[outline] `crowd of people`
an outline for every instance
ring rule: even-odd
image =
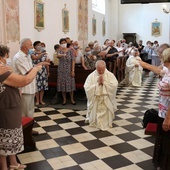
[[[32,43],[30,39],[23,39],[20,44],[20,48],[19,52],[15,55],[14,59],[15,63],[15,67],[12,68],[8,66],[6,60],[9,56],[9,47],[2,45],[0,45],[0,170],[8,170],[8,167],[6,157],[9,156],[9,169],[12,170],[18,169],[22,169],[26,168],[26,165],[19,164],[16,158],[16,154],[24,150],[23,139],[22,124],[21,126],[22,115],[24,114],[29,117],[33,117],[34,111],[34,100],[35,90],[34,92],[35,86],[35,78],[37,74],[42,68],[43,65],[50,65],[46,62],[42,62],[33,67],[31,58],[30,54],[33,52],[32,47]]]
[[[104,45],[100,45],[96,39],[94,42],[89,42],[87,46],[83,50],[80,46],[78,42],[79,41],[74,41],[67,37],[66,40],[67,42],[69,39],[69,49],[72,49],[74,57],[75,57],[75,65],[81,66],[82,67],[86,70],[91,69],[89,70],[94,70],[95,68],[95,63],[99,60],[103,60],[106,62],[106,66],[108,69],[108,62],[112,62],[111,63],[115,60],[120,57],[127,57],[125,58],[129,60],[126,63],[126,83],[129,87],[129,85],[136,86],[141,86],[143,69],[140,67],[137,61],[140,60],[145,61],[150,64],[157,66],[161,65],[160,64],[160,58],[158,57],[157,50],[159,46],[159,45],[158,41],[150,42],[152,41],[147,41],[146,46],[143,45],[143,41],[141,40],[140,39],[138,43],[134,43],[130,42],[127,44],[125,39],[118,40],[116,43],[115,40],[106,39],[103,44]],[[60,44],[56,44],[54,47],[55,51],[53,57],[53,61],[55,65],[59,65],[59,61],[61,57],[57,57],[57,54],[60,54],[61,49],[63,48]],[[149,71],[148,69],[144,69],[145,73],[145,76],[149,76]],[[159,76],[156,74],[154,74],[154,78],[155,77]],[[133,60],[129,58],[133,55]],[[137,81],[136,77],[140,77]],[[112,68],[110,71],[113,72]],[[133,83],[135,80],[136,82],[137,83]]]
[[[160,78],[158,87],[160,92],[159,95],[159,115],[156,140],[154,149],[153,162],[156,168],[164,170],[170,169],[170,94],[170,46],[166,44],[159,45],[157,41],[153,43],[148,41],[144,47],[141,40],[135,44],[131,43],[127,44],[125,40],[121,40],[116,43],[112,40],[107,39],[101,47],[97,41],[89,43],[85,50],[84,55],[77,41],[71,41],[70,38],[61,38],[58,45],[57,43],[54,47],[55,51],[53,63],[58,64],[57,91],[62,93],[63,100],[62,105],[66,105],[67,102],[66,93],[70,93],[71,104],[75,105],[76,101],[74,100],[75,82],[75,65],[79,64],[85,69],[90,69],[94,70],[86,79],[84,86],[87,98],[87,113],[85,122],[102,130],[106,130],[112,127],[112,122],[115,116],[114,113],[117,109],[116,102],[116,95],[118,82],[114,74],[107,70],[107,62],[111,62],[119,57],[125,56],[128,58],[126,62],[126,77],[128,85],[137,86],[141,86],[143,68],[145,71],[145,76],[148,76],[150,70],[153,72],[155,78],[158,74]],[[6,156],[9,156],[10,169],[23,169],[27,166],[17,163],[16,154],[23,151],[23,136],[21,122],[22,115],[29,117],[34,117],[34,105],[45,105],[45,102],[43,101],[44,91],[48,89],[48,81],[50,60],[45,49],[45,44],[39,41],[32,42],[29,38],[21,39],[19,52],[13,57],[12,67],[9,67],[6,60],[9,56],[9,48],[0,44],[0,132],[0,169],[7,170],[7,165]],[[33,130],[32,134],[37,134],[39,133]]]

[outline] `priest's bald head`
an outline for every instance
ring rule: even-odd
[[[95,65],[96,67],[96,71],[97,69],[98,74],[104,74],[106,68],[106,64],[105,61],[101,60],[98,60]]]

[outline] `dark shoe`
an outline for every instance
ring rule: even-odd
[[[32,135],[38,135],[40,133],[38,131],[32,130]]]
[[[63,102],[62,105],[66,105],[66,102]]]
[[[53,105],[57,104],[58,102],[56,98],[53,98],[50,104]]]

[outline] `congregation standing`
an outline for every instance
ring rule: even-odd
[[[57,91],[62,93],[62,105],[66,105],[67,101],[66,93],[70,93],[71,104],[75,105],[76,101],[74,99],[75,83],[76,65],[86,70],[94,70],[87,78],[84,86],[87,98],[87,110],[86,121],[91,126],[97,127],[101,130],[106,130],[112,127],[112,122],[115,116],[114,113],[117,109],[116,102],[116,96],[118,81],[112,71],[107,69],[108,63],[110,62],[117,61],[117,58],[126,57],[126,74],[127,86],[141,86],[142,82],[143,67],[145,72],[145,76],[149,76],[150,70],[154,72],[154,77],[162,75],[163,77],[159,84],[159,90],[163,93],[170,88],[166,85],[169,83],[169,65],[170,61],[169,53],[170,53],[169,49],[161,52],[162,56],[160,57],[159,51],[160,49],[158,41],[150,42],[149,40],[144,47],[142,40],[134,44],[131,41],[128,45],[125,40],[119,40],[116,44],[115,40],[111,40],[107,39],[102,46],[97,41],[91,42],[83,49],[79,46],[78,41],[73,41],[68,37],[59,39],[59,44],[54,45],[54,50],[53,61],[50,61],[45,48],[45,44],[39,41],[35,41],[32,46],[32,42],[29,38],[23,39],[20,43],[20,49],[13,59],[13,68],[14,76],[11,70],[3,65],[7,65],[6,58],[8,58],[9,51],[7,47],[4,55],[0,54],[0,65],[5,71],[1,72],[0,82],[2,85],[1,90],[5,92],[6,88],[14,92],[17,100],[15,104],[19,112],[15,124],[8,125],[12,127],[8,127],[3,123],[1,124],[0,129],[17,127],[21,132],[17,134],[20,141],[20,147],[15,149],[15,151],[10,151],[13,149],[5,150],[7,146],[0,150],[1,155],[0,158],[0,166],[6,167],[6,155],[9,155],[11,165],[9,166],[14,169],[21,168],[23,169],[27,166],[18,164],[15,155],[23,150],[23,139],[20,120],[22,115],[30,117],[34,117],[34,106],[45,105],[43,99],[45,90],[48,90],[48,76],[50,75],[49,64],[50,62],[58,66]],[[157,135],[153,159],[155,166],[165,169],[170,167],[168,161],[168,153],[170,146],[163,141],[158,137],[164,138],[168,141],[167,136],[169,136],[170,125],[169,116],[169,100],[165,101],[164,94],[160,98],[160,105],[165,106],[164,111],[160,106],[159,111],[160,120],[158,123],[158,133]],[[4,112],[10,114],[10,110],[3,110],[7,108],[0,108]],[[17,90],[12,89],[15,87],[23,87]],[[19,85],[20,81],[20,80],[27,80]],[[35,131],[32,131],[32,134],[39,134]],[[13,82],[17,77],[18,79],[14,84]],[[155,69],[150,68],[150,64]],[[2,114],[2,120],[5,120]],[[14,77],[12,81],[10,77]],[[1,142],[4,138],[0,138]],[[161,147],[156,148],[161,144]]]
[[[13,69],[10,67],[6,66],[6,59],[9,55],[9,48],[3,45],[0,45],[0,103],[1,101],[0,110],[0,170],[8,170],[7,157],[9,158],[9,170],[21,169],[25,169],[27,165],[23,165],[17,162],[16,154],[21,153],[24,149],[23,132],[21,122],[22,114],[30,114],[25,116],[33,117],[34,109],[33,111],[34,106],[34,102],[32,103],[34,96],[33,92],[31,92],[35,86],[34,83],[37,72],[41,70],[43,64],[48,64],[46,63],[41,63],[33,68],[30,60],[30,55],[32,52],[32,43],[30,39],[22,39],[19,52],[15,55],[15,68]],[[14,69],[19,71],[20,68],[21,73],[14,73]],[[32,108],[30,108],[30,104],[33,104]],[[22,61],[24,65],[21,66]],[[21,92],[20,89],[24,89]]]

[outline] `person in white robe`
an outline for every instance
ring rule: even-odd
[[[140,66],[139,61],[142,59],[139,57],[139,53],[137,49],[134,49],[132,53],[132,56],[129,57],[126,62],[125,75],[125,81],[128,86],[137,86],[137,87],[141,86],[142,80],[142,76],[143,68]]]
[[[98,60],[96,63],[96,70],[93,71],[87,78],[85,82],[84,87],[86,93],[87,99],[87,113],[85,122],[90,124],[88,126],[92,126],[104,131],[112,127],[113,119],[115,118],[115,114],[114,113],[117,109],[117,105],[115,96],[117,91],[118,82],[116,78],[113,73],[109,72],[106,68],[106,63],[102,60]]]

